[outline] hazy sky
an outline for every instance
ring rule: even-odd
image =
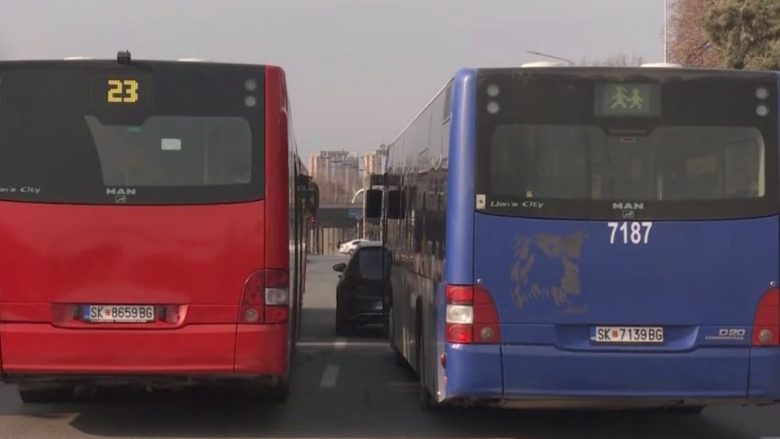
[[[532,49],[576,60],[607,57],[618,52],[640,55],[648,62],[662,59],[663,0],[187,0],[0,0],[0,59],[60,58],[74,55],[113,58],[118,49],[131,49],[134,58],[161,59],[196,57],[217,61],[279,64],[286,69],[299,145],[305,155],[321,149],[347,149],[363,151],[392,140],[459,67],[515,66],[539,58],[523,52]]]

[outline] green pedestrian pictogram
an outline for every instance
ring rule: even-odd
[[[615,109],[619,108],[626,109],[628,108],[628,95],[627,90],[623,85],[619,85],[615,87],[616,93],[612,96],[611,101],[612,103],[610,108]]]
[[[630,105],[630,109],[642,110],[644,105],[644,98],[640,94],[640,90],[637,88],[633,88],[632,91],[631,96],[629,99]]]
[[[645,99],[641,96],[641,92],[639,88],[635,87],[629,91],[626,87],[622,85],[615,86],[615,92],[611,98],[611,109],[638,110],[642,110],[644,107]]]

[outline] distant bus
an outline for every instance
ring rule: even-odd
[[[432,100],[389,148],[384,212],[386,245],[392,253],[391,293],[386,301],[387,327],[399,361],[408,362],[420,376],[423,404],[482,404],[508,407],[649,406],[672,407],[694,412],[715,403],[771,403],[780,399],[780,330],[778,187],[778,75],[766,72],[708,71],[673,68],[564,68],[464,69]]]
[[[122,52],[116,61],[64,61],[0,62],[0,365],[4,382],[17,383],[23,402],[44,402],[68,399],[77,385],[135,383],[150,387],[242,379],[283,400],[287,393],[290,364],[297,334],[305,266],[306,241],[312,208],[311,185],[295,150],[284,73],[279,67],[191,62],[135,61]]]

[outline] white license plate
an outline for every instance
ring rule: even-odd
[[[83,308],[83,320],[91,322],[108,322],[125,323],[148,322],[155,320],[155,307],[151,305],[85,305]]]
[[[656,344],[664,342],[664,332],[662,327],[640,327],[618,326],[597,326],[591,328],[591,341],[597,343],[603,343],[607,344],[612,343],[619,344],[623,343]]]

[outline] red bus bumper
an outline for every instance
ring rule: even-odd
[[[135,330],[111,329],[64,329],[41,323],[0,323],[0,345],[2,349],[2,370],[5,377],[39,375],[131,375],[142,374],[165,375],[209,375],[274,376],[286,379],[288,368],[287,324],[261,325],[212,324],[190,325],[174,329]]]

